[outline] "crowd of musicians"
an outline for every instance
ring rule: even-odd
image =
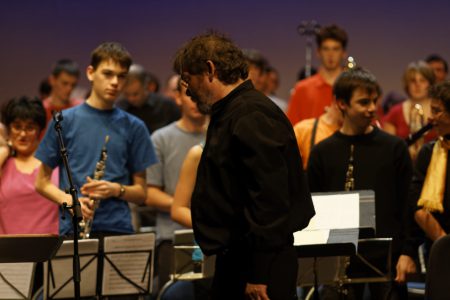
[[[422,246],[427,254],[433,242],[446,235],[450,227],[450,183],[447,174],[450,143],[450,82],[446,81],[448,66],[443,58],[434,54],[410,63],[404,70],[402,81],[406,97],[392,92],[384,94],[374,74],[354,63],[346,64],[348,36],[342,28],[331,24],[320,29],[316,36],[319,65],[310,77],[301,72],[288,101],[275,96],[280,75],[258,51],[239,48],[225,36],[212,32],[195,37],[177,50],[173,64],[174,73],[161,88],[157,78],[138,64],[133,64],[131,54],[120,44],[112,42],[103,43],[93,50],[86,75],[91,85],[83,100],[72,98],[80,76],[79,66],[69,58],[57,61],[47,79],[41,84],[40,97],[20,96],[5,102],[2,111],[0,149],[0,234],[56,234],[67,237],[74,236],[70,217],[61,219],[63,203],[70,207],[73,203],[73,196],[66,192],[69,182],[55,125],[60,125],[74,184],[77,190],[83,219],[81,237],[139,233],[139,228],[152,213],[140,212],[144,206],[152,208],[157,239],[155,295],[168,280],[173,267],[173,239],[175,229],[193,228],[196,240],[205,255],[217,254],[215,279],[177,283],[163,296],[167,299],[296,299],[297,259],[291,234],[306,227],[314,212],[310,193],[367,190],[375,191],[376,237],[392,237],[392,282],[371,284],[367,293],[362,285],[349,286],[345,296],[360,300],[369,292],[371,299],[408,299],[406,284],[408,276],[419,271],[418,248]],[[323,299],[339,299],[342,289],[324,287],[321,291]],[[53,117],[56,111],[62,111],[62,120]]]

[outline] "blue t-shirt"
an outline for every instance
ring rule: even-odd
[[[64,144],[67,150],[69,163],[74,183],[80,196],[79,188],[85,183],[87,175],[92,178],[96,165],[100,158],[101,150],[105,143],[105,137],[109,135],[109,140],[106,145],[107,153],[106,166],[102,180],[120,183],[126,185],[131,184],[131,175],[137,172],[143,172],[149,166],[157,162],[155,152],[147,129],[142,121],[118,108],[107,110],[98,110],[85,103],[63,111],[63,119],[61,123]],[[99,201],[100,204],[96,211],[92,228],[92,232],[106,232],[129,233],[133,232],[129,207],[126,201],[116,198]],[[60,166],[60,188],[64,190],[70,187],[61,156],[57,134],[54,128],[54,120],[52,120],[44,137],[40,144],[35,156],[45,164],[52,168]],[[65,220],[60,219],[60,234],[64,235],[72,232],[71,219],[68,215]]]

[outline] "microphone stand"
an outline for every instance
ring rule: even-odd
[[[301,35],[306,37],[306,46],[305,50],[306,56],[305,73],[305,77],[307,78],[311,76],[312,61],[312,57],[313,39],[319,31],[320,29],[320,25],[315,21],[303,21],[297,28],[297,32]]]
[[[67,205],[66,201],[61,205],[63,206],[62,217],[64,220],[65,218],[66,209],[67,210],[71,209],[73,213],[72,218],[73,231],[74,235],[73,252],[73,276],[75,299],[80,299],[80,283],[81,279],[80,272],[80,260],[78,246],[78,237],[79,239],[78,226],[79,223],[82,219],[82,215],[80,203],[78,199],[76,187],[74,186],[72,176],[71,170],[68,161],[68,154],[63,141],[62,134],[62,128],[60,123],[63,119],[62,112],[55,112],[53,116],[55,123],[54,127],[57,133],[61,155],[68,179],[70,185],[69,190],[66,190],[66,193],[70,193],[72,197],[72,205]]]

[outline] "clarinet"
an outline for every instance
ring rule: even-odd
[[[354,168],[353,161],[354,163],[354,145],[352,144],[350,148],[350,154],[347,172],[346,173],[346,178],[344,187],[345,191],[350,191],[354,190],[355,186],[355,181],[353,176]]]
[[[409,135],[405,140],[405,141],[409,147],[410,146],[412,145],[426,133],[433,127],[433,125],[432,123],[428,123],[417,131],[417,132],[410,134]]]
[[[105,142],[103,147],[102,148],[99,161],[97,162],[93,178],[95,180],[100,180],[103,178],[105,167],[106,167],[107,153],[106,145],[109,140],[108,134],[105,138]],[[95,199],[90,199],[91,202],[93,202],[93,214],[92,218],[85,221],[84,220],[80,222],[81,231],[79,232],[83,232],[82,238],[85,239],[89,239],[94,217],[95,211],[98,207],[100,201]]]

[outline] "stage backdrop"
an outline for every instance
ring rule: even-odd
[[[346,29],[350,38],[347,52],[353,56],[358,64],[371,70],[378,78],[385,92],[393,90],[402,92],[401,83],[402,72],[409,62],[422,58],[431,53],[438,53],[450,60],[450,44],[448,40],[450,33],[450,2],[445,0],[435,1],[390,1],[386,0],[368,1],[279,0],[275,1],[251,0],[232,0],[222,1],[200,0],[173,1],[163,0],[130,0],[72,1],[54,0],[30,1],[5,0],[0,3],[0,103],[20,94],[36,95],[39,82],[48,75],[51,65],[60,58],[71,58],[77,61],[84,70],[88,63],[91,50],[103,41],[117,41],[123,43],[133,55],[134,61],[141,64],[164,81],[171,73],[171,60],[178,47],[189,38],[208,29],[214,29],[227,33],[243,48],[252,48],[260,50],[281,74],[281,85],[277,95],[287,99],[298,71],[305,63],[305,39],[297,33],[297,27],[302,21],[315,20],[322,25],[337,24]],[[80,86],[88,89],[89,85],[83,73]]]

